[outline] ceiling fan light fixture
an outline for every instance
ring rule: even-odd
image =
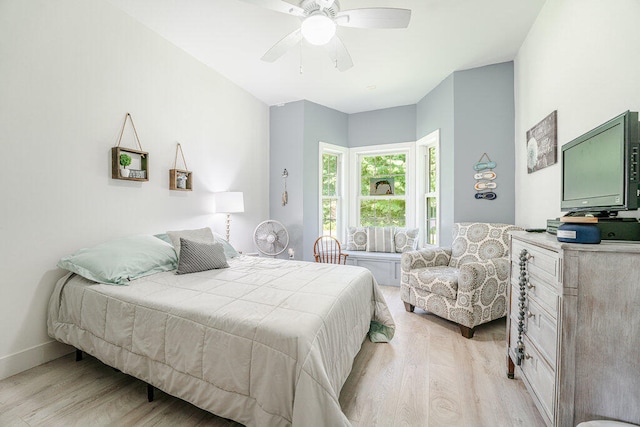
[[[332,19],[323,14],[319,13],[307,17],[301,24],[301,31],[303,36],[307,42],[318,46],[327,44],[333,37],[336,31],[336,24]]]

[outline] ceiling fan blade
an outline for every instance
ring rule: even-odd
[[[303,37],[300,29],[297,29],[279,41],[264,54],[261,59],[267,62],[274,62],[283,55],[290,49],[295,46],[301,41]]]
[[[340,72],[345,71],[353,67],[353,62],[349,53],[346,47],[342,41],[338,36],[335,36],[325,47],[336,67]]]
[[[346,10],[338,13],[335,20],[337,24],[345,27],[362,28],[407,28],[411,17],[411,10],[407,9],[391,8],[364,8],[362,9],[356,9]]]
[[[301,8],[283,0],[242,0],[240,1],[273,10],[279,12],[288,14],[296,16],[304,16],[304,10]]]

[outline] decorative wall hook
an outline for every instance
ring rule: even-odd
[[[287,179],[289,174],[286,168],[283,171],[281,176],[284,182],[284,191],[282,195],[282,206],[286,206],[288,203],[287,181]]]

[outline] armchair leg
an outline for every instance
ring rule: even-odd
[[[404,302],[405,310],[408,312],[414,312],[415,306],[410,304],[411,303]]]
[[[462,336],[468,339],[470,339],[473,337],[475,330],[475,328],[470,328],[463,325],[459,325]]]

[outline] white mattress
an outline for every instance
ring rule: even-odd
[[[132,281],[129,286],[102,285],[69,273],[57,283],[49,305],[48,331],[53,338],[74,346],[100,359],[105,363],[211,412],[250,426],[337,426],[350,424],[339,406],[338,397],[372,321],[390,340],[395,326],[385,301],[369,271],[359,267],[242,256],[230,261],[230,268],[183,275],[165,272]]]

